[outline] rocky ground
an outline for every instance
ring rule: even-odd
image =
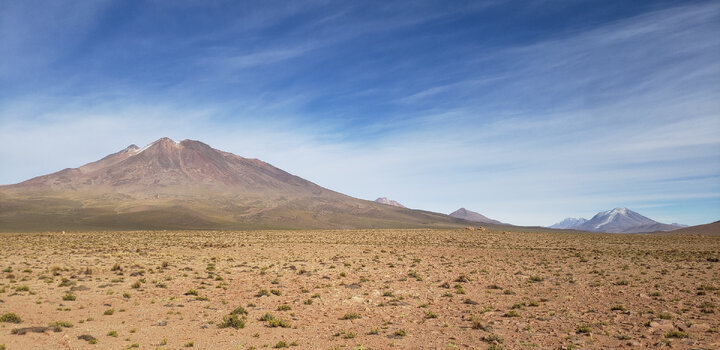
[[[453,348],[499,349],[548,348],[632,348],[668,346],[673,348],[720,349],[720,237],[700,236],[534,233],[470,230],[360,230],[356,231],[128,232],[0,234],[0,349],[154,349],[252,349],[280,347],[322,349]]]

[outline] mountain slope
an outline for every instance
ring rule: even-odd
[[[707,224],[702,225],[690,226],[682,228],[668,232],[670,234],[694,234],[703,235],[720,236],[720,221],[715,221],[715,222]]]
[[[461,208],[450,214],[449,216],[469,221],[476,222],[496,224],[503,224],[502,222],[489,218],[479,213],[468,210],[464,208]]]
[[[589,220],[582,218],[567,218],[557,223],[550,226],[548,227],[550,228],[563,229],[570,229],[575,228],[583,224]]]
[[[406,208],[405,206],[394,200],[389,199],[385,197],[380,197],[375,200],[375,202],[382,204],[389,205],[397,207]]]
[[[70,168],[12,185],[0,186],[0,230],[11,231],[78,229],[202,229],[297,228],[389,228],[412,227],[460,227],[468,223],[442,214],[384,205],[351,197],[329,190],[256,159],[249,159],[214,149],[202,142],[189,140],[175,142],[167,138],[162,138],[142,148],[132,145],[121,151],[77,168]]]
[[[598,213],[592,218],[586,222],[573,228],[578,230],[591,231],[614,233],[635,233],[661,231],[670,231],[679,228],[676,226],[670,225],[657,222],[642,215],[626,208],[615,208],[615,209]]]

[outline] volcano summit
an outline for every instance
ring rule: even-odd
[[[156,229],[345,228],[446,227],[462,225],[462,221],[437,213],[394,207],[350,197],[327,189],[284,171],[260,160],[245,158],[215,149],[199,141],[187,140],[176,142],[168,138],[162,138],[142,148],[132,145],[118,152],[77,168],[70,168],[12,185],[0,186],[0,226],[4,230],[112,229]]]

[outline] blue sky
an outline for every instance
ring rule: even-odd
[[[262,160],[331,189],[367,200],[385,195],[410,207],[448,213],[463,206],[502,221],[525,225],[549,225],[569,216],[587,218],[602,210],[625,206],[659,221],[698,224],[720,220],[720,3],[709,1],[414,1],[410,2],[366,1],[85,1],[69,2],[0,1],[0,140],[0,183],[8,184],[96,160],[132,144],[144,145],[161,137],[199,140],[219,149]]]

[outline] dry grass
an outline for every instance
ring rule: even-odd
[[[486,348],[490,346],[509,348],[582,348],[671,345],[682,348],[716,348],[720,342],[720,312],[717,308],[720,284],[720,237],[535,233],[457,230],[357,230],[353,231],[139,232],[0,234],[0,315],[16,314],[0,323],[0,342],[10,349],[39,348],[184,348],[261,348],[266,347],[333,348],[339,346],[373,348]]]

